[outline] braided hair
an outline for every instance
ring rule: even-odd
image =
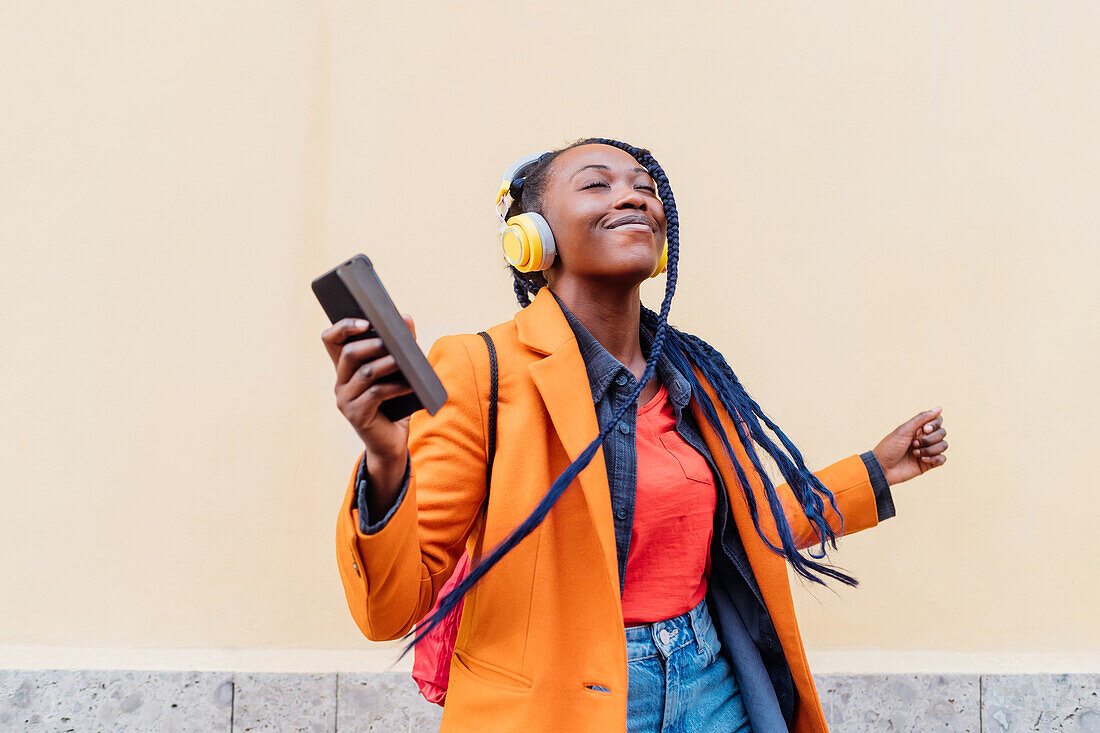
[[[747,393],[723,355],[703,340],[668,325],[668,314],[676,286],[678,269],[679,225],[675,200],[664,170],[648,150],[606,138],[586,138],[546,154],[520,171],[510,190],[513,201],[506,218],[525,212],[543,213],[542,200],[553,161],[564,151],[587,143],[610,145],[631,154],[649,173],[656,184],[666,217],[668,251],[665,293],[658,313],[642,307],[641,324],[653,337],[645,369],[630,396],[580,455],[556,478],[530,515],[482,559],[471,567],[468,575],[440,600],[436,611],[422,620],[405,652],[440,623],[483,575],[542,522],[561,495],[589,463],[609,433],[618,425],[628,409],[634,409],[642,388],[653,375],[662,352],[686,379],[711,428],[716,432],[734,466],[757,533],[770,550],[784,557],[801,577],[823,585],[822,576],[854,586],[858,581],[828,564],[817,562],[825,557],[826,542],[835,548],[838,534],[824,518],[824,500],[828,500],[834,512],[840,515],[833,493],[806,467],[800,451]],[[821,541],[820,552],[807,558],[798,551],[778,493],[759,460],[754,441],[775,461]],[[718,408],[706,393],[693,367],[699,370],[718,395],[722,408],[735,425],[738,439],[762,483],[770,512],[778,530],[780,545],[775,545],[765,534],[758,519],[760,511],[745,472],[720,421]],[[511,267],[517,301],[524,308],[547,282],[543,272],[523,273]],[[765,434],[760,422],[778,437],[786,453]]]

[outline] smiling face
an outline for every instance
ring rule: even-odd
[[[558,256],[546,274],[549,284],[562,277],[574,277],[614,284],[636,285],[647,279],[656,267],[667,234],[664,210],[653,180],[645,169],[628,153],[616,147],[600,144],[587,144],[568,149],[552,161],[549,180],[542,197],[542,213],[549,223],[557,246]]]

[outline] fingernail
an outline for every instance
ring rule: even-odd
[[[928,433],[932,432],[932,427],[931,423],[929,423],[924,426],[924,430],[927,434]]]
[[[355,322],[355,327],[361,329],[366,329],[369,325],[367,321],[362,319],[357,319]]]

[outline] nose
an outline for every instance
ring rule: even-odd
[[[616,201],[615,208],[638,208],[644,210],[647,208],[646,199],[641,193],[628,183],[620,187],[620,193]]]

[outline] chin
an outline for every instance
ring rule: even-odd
[[[656,266],[656,261],[638,261],[616,263],[615,267],[606,269],[601,275],[602,279],[619,284],[636,285],[646,281]]]

